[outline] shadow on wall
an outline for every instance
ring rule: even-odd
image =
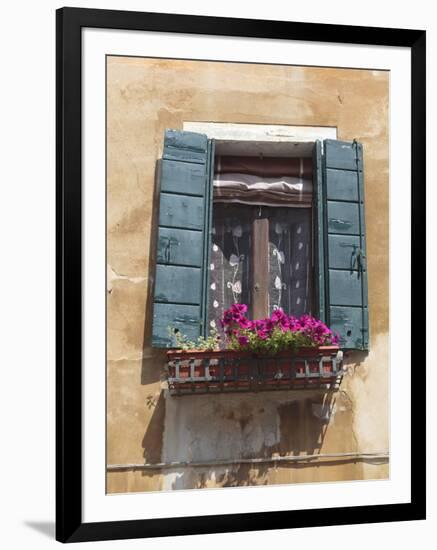
[[[162,454],[163,438],[165,414],[165,404],[164,393],[162,390],[157,398],[152,395],[148,396],[146,401],[146,405],[149,409],[153,409],[153,413],[143,438],[142,442],[142,446],[144,450],[143,454],[145,463],[159,463],[162,459]],[[156,471],[153,470],[149,472],[145,470],[143,475],[155,475]]]
[[[270,483],[269,477],[274,467],[274,462],[248,463],[238,463],[240,459],[269,458],[274,455],[285,456],[311,455],[328,452],[324,447],[326,433],[335,416],[336,431],[339,436],[335,442],[335,452],[357,451],[356,442],[351,432],[353,410],[349,399],[338,392],[261,392],[257,394],[230,394],[174,397],[166,396],[165,429],[162,444],[162,461],[167,462],[217,462],[206,466],[182,467],[163,471],[163,490],[215,487],[261,485]],[[309,465],[280,463],[282,467],[305,468]],[[236,464],[221,465],[219,460],[228,461],[236,460]],[[147,432],[144,441],[150,438]]]
[[[325,436],[331,415],[335,408],[335,396],[333,392],[328,392],[325,396],[321,395],[291,401],[280,404],[277,409],[279,433],[279,439],[273,444],[263,443],[259,453],[254,456],[249,456],[254,453],[245,453],[244,458],[267,458],[273,455],[286,456],[298,456],[302,454],[312,455],[320,453],[323,446]],[[213,475],[216,484],[223,487],[231,487],[261,485],[270,484],[268,475],[274,466],[272,462],[256,464],[242,463],[222,473]],[[203,471],[198,477],[197,488],[206,488],[211,477],[207,472]],[[183,474],[175,481],[173,489],[186,488],[186,481]],[[241,424],[242,436],[245,428],[245,422],[250,422],[250,417],[246,417]],[[290,466],[294,468],[303,468],[309,466],[297,463]],[[190,482],[193,477],[190,471],[188,476]],[[280,466],[287,467],[286,463]]]
[[[148,289],[145,308],[143,342],[143,352],[141,374],[141,384],[146,385],[156,383],[162,379],[166,357],[166,351],[163,349],[152,348],[151,343],[152,331],[153,309],[154,283],[156,260],[159,208],[153,208],[151,222],[149,254],[148,271]],[[160,169],[161,161],[157,160],[155,166],[155,177],[153,201],[153,205],[159,205],[159,187]]]

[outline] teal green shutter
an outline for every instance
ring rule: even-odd
[[[324,140],[322,149],[320,141],[315,144],[315,190],[317,231],[316,232],[316,272],[319,287],[318,302],[320,316],[340,337],[340,344],[343,349],[354,349],[367,350],[369,337],[365,224],[363,170],[363,154],[362,145],[356,142],[346,142],[335,140]]]
[[[208,140],[206,135],[174,130],[165,130],[164,145],[160,174],[160,196],[153,312],[152,343],[153,347],[171,347],[174,343],[169,334],[169,327],[176,329],[191,339],[196,339],[201,335],[205,335],[206,327],[210,213],[211,211],[211,181],[210,170],[212,162],[211,155],[212,144]]]

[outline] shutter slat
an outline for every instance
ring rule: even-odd
[[[361,271],[329,270],[329,289],[330,303],[332,304],[348,306],[362,306],[361,277]]]
[[[327,169],[326,173],[327,189],[327,200],[333,200],[358,201],[358,181],[357,172],[334,169]]]
[[[341,346],[345,349],[365,349],[363,338],[362,323],[363,325],[363,309],[360,307],[353,307],[331,306],[330,309],[330,328],[341,335]]]
[[[172,342],[168,330],[168,326],[178,330],[192,340],[198,337],[201,324],[200,311],[200,306],[180,305],[160,303],[155,303],[154,306],[152,336],[152,345],[155,347],[169,347]]]
[[[328,233],[335,233],[354,234],[356,235],[360,233],[359,216],[359,208],[357,203],[350,203],[327,201]]]
[[[189,132],[185,132],[174,130],[166,130],[163,155],[163,159],[182,161],[189,162],[193,164],[206,164],[208,144],[208,140],[206,135]]]
[[[205,258],[208,237],[207,224],[208,217],[209,178],[208,163],[209,147],[207,137],[201,134],[166,129],[164,140],[164,147],[160,175],[160,196],[155,280],[152,343],[153,347],[171,347],[174,343],[168,328],[176,329],[193,341],[204,332],[204,287],[206,263]]]
[[[205,207],[204,198],[185,195],[177,195],[161,193],[160,204],[159,225],[181,228],[203,230],[204,224],[204,219]]]
[[[203,247],[203,233],[199,231],[160,227],[158,235],[157,262],[165,264],[171,264],[192,266],[201,267],[203,262],[202,245]]]
[[[325,164],[326,168],[334,168],[346,170],[357,170],[356,149],[355,143],[336,140],[325,140]]]
[[[156,268],[155,293],[155,301],[160,302],[172,302],[182,304],[200,304],[201,292],[201,268],[182,267],[180,266],[158,264]]]
[[[206,174],[206,166],[202,164],[196,164],[185,162],[181,162],[163,159],[162,161],[161,184],[161,192],[167,192],[180,193],[182,187],[187,195],[204,196],[205,192]]]
[[[358,269],[355,259],[359,248],[360,248],[360,240],[359,236],[339,235],[328,235],[329,259],[329,267],[336,269],[345,269],[354,270]]]

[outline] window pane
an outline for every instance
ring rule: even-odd
[[[287,208],[263,207],[263,213],[269,218],[269,313],[279,307],[289,314],[299,316],[305,313],[311,313],[312,307],[312,249],[311,245],[312,239],[311,223],[312,217],[310,208]]]
[[[213,208],[211,261],[209,299],[209,316],[210,328],[215,326],[218,319],[222,317],[224,310],[228,308],[234,303],[246,303],[249,307],[249,316],[251,303],[250,292],[250,282],[251,260],[250,256],[251,242],[251,229],[252,207],[238,204],[214,203]]]

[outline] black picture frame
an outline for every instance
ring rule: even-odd
[[[400,521],[426,519],[425,413],[425,348],[423,341],[422,325],[412,322],[412,341],[421,341],[411,358],[411,367],[420,365],[422,375],[411,377],[411,502],[397,504],[238,514],[91,523],[82,523],[82,458],[81,407],[82,297],[81,132],[81,77],[82,59],[81,28],[119,29],[308,41],[405,47],[411,48],[411,110],[412,166],[411,170],[412,194],[412,263],[411,270],[412,320],[425,317],[425,98],[425,73],[426,32],[422,30],[414,30],[196,16],[156,13],[70,8],[61,8],[56,15],[57,167],[57,227],[57,283],[56,334],[57,356],[56,405],[56,539],[62,542],[72,542],[288,528]]]

